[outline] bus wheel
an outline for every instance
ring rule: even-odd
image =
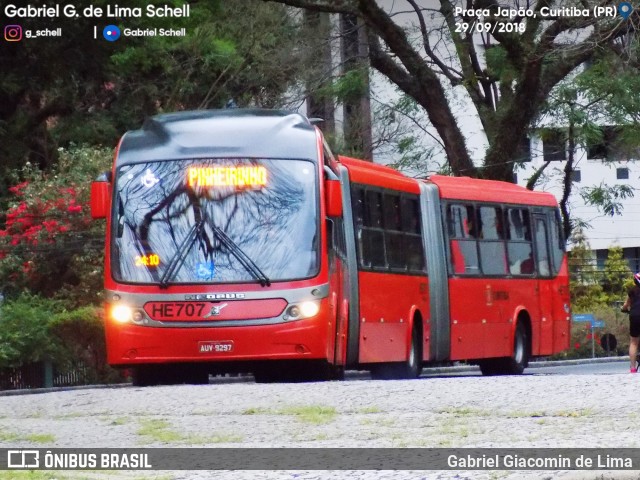
[[[496,366],[495,361],[494,359],[490,359],[488,360],[484,360],[479,362],[478,364],[480,368],[482,375],[487,376],[495,375],[496,373]]]
[[[513,352],[511,356],[494,360],[495,364],[495,374],[502,375],[521,375],[528,364],[529,354],[529,345],[526,330],[522,322],[518,322],[515,333]]]
[[[371,373],[372,379],[382,380],[395,379],[414,379],[418,377],[422,370],[421,357],[422,359],[422,352],[421,348],[422,342],[417,325],[414,324],[412,332],[412,339],[408,357],[405,362],[395,363],[390,363],[377,365],[372,368]]]

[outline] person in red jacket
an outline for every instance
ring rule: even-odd
[[[637,361],[638,345],[640,341],[640,273],[636,273],[634,276],[634,286],[629,291],[628,296],[622,308],[622,311],[630,314],[630,342],[629,346],[630,366],[630,373],[637,373],[638,366]]]

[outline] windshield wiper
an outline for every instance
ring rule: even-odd
[[[169,281],[173,278],[176,273],[183,264],[187,256],[188,251],[189,251],[201,232],[204,224],[204,218],[201,218],[197,223],[193,225],[183,240],[178,247],[176,254],[171,259],[159,283],[160,288],[168,288]]]
[[[248,255],[229,237],[226,234],[221,228],[212,224],[212,222],[208,222],[208,224],[211,228],[214,234],[223,246],[227,248],[227,250],[235,256],[248,272],[252,274],[259,282],[262,287],[269,286],[271,285],[271,281],[266,275]]]

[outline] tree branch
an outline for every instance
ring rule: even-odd
[[[386,76],[404,92],[414,98],[425,110],[431,122],[442,139],[448,159],[454,172],[458,175],[473,175],[476,170],[468,154],[464,137],[458,127],[456,120],[451,111],[443,89],[436,75],[430,71],[430,75],[426,75],[417,79],[394,61],[389,55],[382,51],[377,37],[371,32],[369,46],[369,53],[372,66]]]
[[[423,40],[423,47],[428,56],[441,71],[451,82],[454,85],[459,85],[462,75],[456,76],[451,73],[453,69],[445,64],[435,53],[431,47],[428,36],[428,32],[425,20],[420,9],[415,0],[407,0],[408,2],[413,8],[417,15]]]

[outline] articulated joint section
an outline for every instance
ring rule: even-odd
[[[269,325],[285,323],[312,318],[319,314],[324,300],[328,297],[329,285],[325,284],[319,286],[295,289],[239,292],[175,294],[130,293],[106,290],[105,295],[108,320],[123,324],[131,324],[146,327],[184,327],[188,328]]]

